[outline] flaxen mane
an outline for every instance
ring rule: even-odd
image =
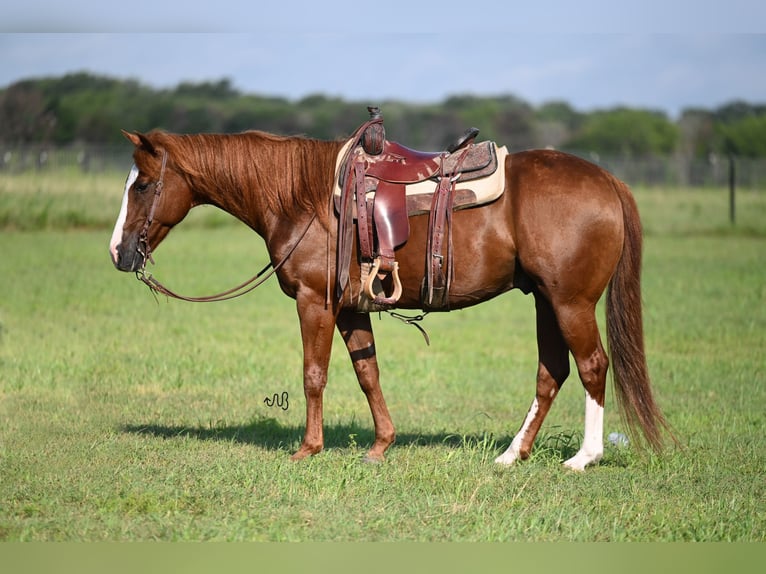
[[[298,136],[290,137],[279,136],[257,131],[251,131],[238,134],[209,134],[179,135],[154,130],[149,136],[155,145],[167,150],[169,157],[190,180],[194,188],[208,189],[211,193],[239,197],[246,208],[248,194],[255,193],[265,196],[269,210],[291,219],[298,211],[325,213],[328,207],[328,196],[332,188],[336,156],[343,143],[322,141]]]

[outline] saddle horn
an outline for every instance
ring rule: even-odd
[[[375,123],[371,124],[365,131],[362,137],[362,146],[365,152],[370,155],[378,155],[382,153],[385,139],[385,129],[383,123],[383,118],[379,107],[375,106],[368,106],[368,111],[370,115],[370,121]]]

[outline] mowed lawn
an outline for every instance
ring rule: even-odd
[[[529,541],[766,541],[766,408],[766,195],[758,191],[741,194],[737,227],[730,228],[725,191],[637,190],[646,230],[643,292],[648,359],[656,394],[682,445],[658,456],[608,444],[602,462],[580,474],[565,470],[560,462],[575,452],[582,435],[584,391],[573,375],[552,408],[530,461],[500,469],[492,460],[508,446],[534,395],[536,356],[533,300],[515,291],[472,309],[428,316],[423,324],[432,339],[429,347],[417,330],[385,315],[374,318],[382,382],[399,437],[382,465],[366,465],[360,460],[372,441],[372,422],[341,341],[337,338],[325,400],[326,451],[298,464],[288,460],[302,438],[304,420],[299,329],[293,301],[282,295],[274,279],[245,298],[223,303],[193,304],[154,298],[132,275],[115,272],[108,259],[109,226],[119,207],[122,174],[95,184],[93,199],[60,191],[52,180],[29,192],[13,177],[0,182],[0,485],[0,540]],[[156,253],[155,275],[173,288],[193,295],[228,288],[259,270],[267,260],[259,237],[205,208],[174,232]],[[606,433],[624,432],[610,389],[607,396]],[[275,394],[287,403],[267,405]]]

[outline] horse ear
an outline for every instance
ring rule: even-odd
[[[140,139],[137,133],[132,133],[122,129],[121,132],[126,139],[127,139],[137,147],[141,144]]]
[[[137,147],[142,147],[148,152],[153,155],[155,154],[155,148],[152,142],[143,134],[139,132],[135,132],[131,133],[121,129],[122,134]]]

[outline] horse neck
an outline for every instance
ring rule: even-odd
[[[329,194],[331,190],[335,156],[341,144],[296,138],[284,138],[256,132],[242,134],[219,136],[199,136],[207,139],[207,153],[197,152],[197,166],[190,170],[193,190],[195,195],[195,204],[212,204],[235,216],[267,239],[275,227],[287,220],[296,222],[319,213],[326,213]]]

